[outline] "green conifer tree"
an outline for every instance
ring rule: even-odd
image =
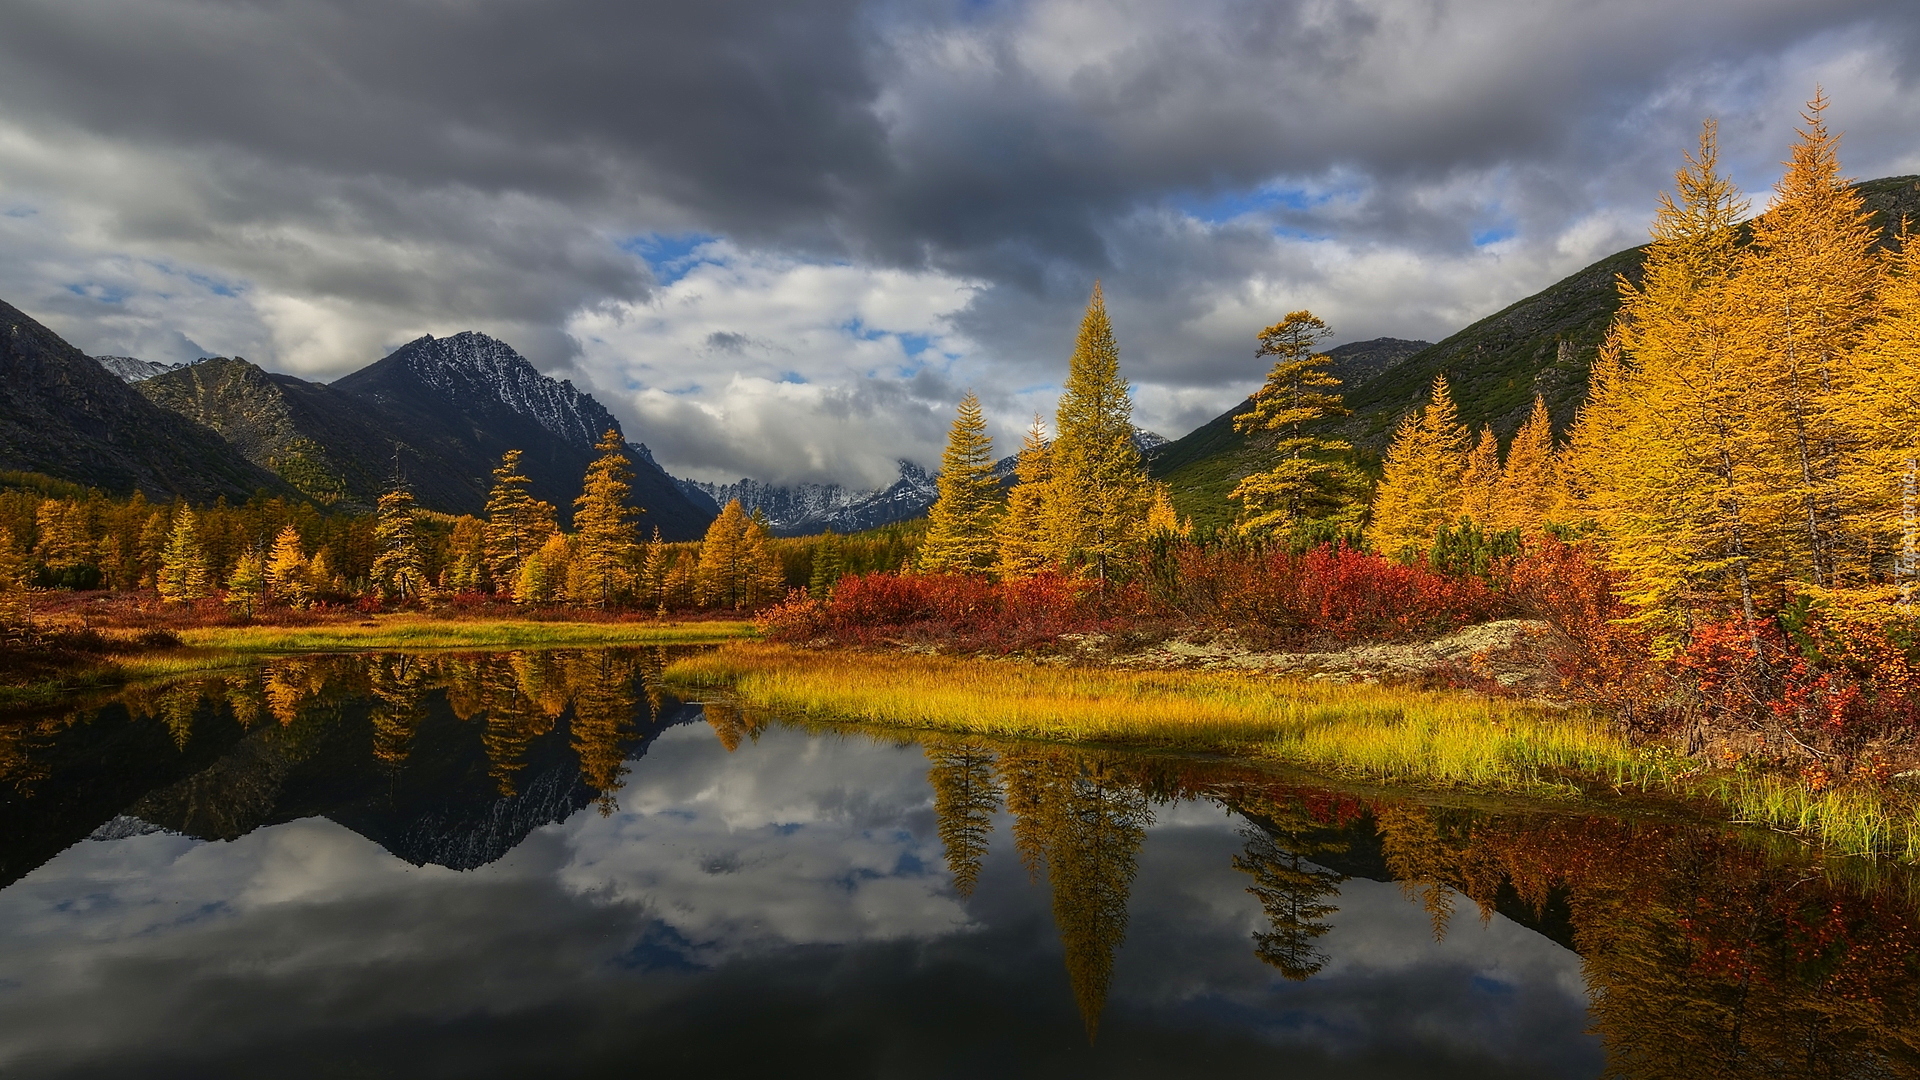
[[[925,572],[979,573],[991,568],[997,555],[993,526],[998,504],[999,482],[993,471],[992,445],[977,396],[970,390],[960,401],[943,457],[936,501],[930,510],[928,532],[920,553],[920,569]]]
[[[828,530],[819,540],[814,548],[808,588],[809,593],[815,600],[824,600],[828,598],[834,585],[843,574],[844,560],[843,548],[838,534]]]
[[[1351,450],[1350,443],[1324,435],[1316,426],[1326,418],[1349,415],[1339,391],[1341,381],[1328,370],[1332,358],[1315,348],[1329,331],[1325,323],[1309,311],[1296,311],[1260,332],[1257,355],[1276,358],[1264,384],[1254,397],[1251,410],[1234,416],[1235,430],[1247,434],[1269,432],[1278,434],[1272,451],[1278,460],[1271,469],[1245,477],[1228,497],[1242,502],[1239,523],[1243,529],[1260,532],[1291,528],[1304,520],[1356,512],[1352,495],[1357,487],[1352,467],[1333,456]]]
[[[249,618],[266,597],[268,580],[266,562],[257,550],[249,549],[240,555],[228,579],[226,603]]]

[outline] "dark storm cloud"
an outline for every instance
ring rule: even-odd
[[[632,369],[582,352],[568,320],[602,305],[646,302],[660,285],[628,241],[651,234],[723,236],[737,251],[944,276],[973,289],[952,323],[975,347],[955,379],[1003,392],[1053,380],[1091,278],[1105,277],[1148,419],[1186,423],[1244,391],[1249,335],[1285,307],[1326,309],[1344,336],[1439,336],[1635,239],[1655,193],[1703,116],[1720,114],[1735,170],[1764,186],[1783,151],[1793,107],[1818,77],[1834,80],[1849,167],[1869,177],[1912,162],[1917,11],[1899,0],[1392,2],[1381,0],[976,3],[899,0],[685,4],[643,0],[0,0],[0,212],[47,213],[47,219],[0,218],[0,236],[16,250],[0,286],[94,348],[176,335],[314,374],[339,374],[412,334],[479,326],[507,336],[548,367],[571,364],[603,389],[636,383]],[[774,336],[757,326],[704,327],[690,367]],[[179,278],[232,277],[235,303],[188,301]],[[109,277],[128,303],[88,292]]]

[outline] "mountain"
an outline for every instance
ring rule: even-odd
[[[830,531],[848,533],[923,516],[937,496],[935,477],[911,462],[901,460],[898,478],[886,488],[862,491],[834,483],[766,484],[749,479],[723,485],[687,480],[676,481],[686,495],[714,513],[736,498],[749,513],[759,510],[767,520],[770,530],[778,536],[804,536]]]
[[[245,457],[319,500],[363,509],[372,505],[399,467],[422,506],[444,512],[478,514],[484,507],[493,468],[507,449],[518,448],[534,494],[569,515],[597,439],[620,424],[596,401],[567,382],[545,377],[508,345],[483,334],[469,332],[442,339],[422,337],[360,371],[326,385],[268,372],[240,358],[217,358],[151,375],[128,390],[218,431]],[[633,502],[646,510],[640,527],[677,540],[699,537],[712,517],[687,500],[643,447],[633,446]]]
[[[15,308],[0,301],[0,470],[38,472],[123,495],[137,489],[158,500],[178,496],[205,503],[221,496],[243,500],[259,489],[287,490],[275,476],[253,464],[211,430],[156,405],[91,358]]]
[[[127,383],[138,383],[154,376],[185,367],[184,363],[169,364],[126,356],[97,356],[92,359]]]
[[[249,460],[273,472],[320,503],[363,512],[371,509],[391,481],[396,444],[408,441],[378,412],[328,386],[269,372],[241,358],[218,357],[160,372],[135,383],[136,390],[155,403],[216,430]],[[409,480],[422,504],[436,509],[472,505],[478,463],[417,456],[408,458]]]
[[[1350,381],[1347,403],[1355,415],[1335,428],[1354,443],[1364,459],[1382,454],[1400,417],[1424,402],[1435,375],[1446,374],[1463,422],[1471,427],[1490,426],[1504,441],[1521,425],[1537,391],[1545,397],[1557,427],[1563,432],[1585,397],[1589,367],[1619,305],[1618,280],[1637,281],[1646,250],[1637,246],[1609,256],[1528,297],[1394,363],[1366,381]],[[1233,433],[1230,417],[1246,407],[1243,403],[1154,455],[1150,471],[1174,486],[1176,506],[1200,522],[1225,523],[1234,513],[1225,496],[1242,477],[1263,466],[1262,439]],[[1882,246],[1895,246],[1903,217],[1920,223],[1920,176],[1901,176],[1856,184],[1881,233]]]

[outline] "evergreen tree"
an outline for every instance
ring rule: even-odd
[[[568,570],[568,592],[573,602],[604,607],[631,588],[631,564],[635,542],[632,519],[637,511],[628,504],[632,473],[619,432],[609,428],[595,448],[601,453],[586,472],[582,495],[576,499],[574,523],[577,531],[575,550]]]
[[[161,558],[157,584],[161,600],[171,603],[188,603],[210,596],[212,592],[208,562],[200,541],[193,512],[184,507],[177,513]]]
[[[1874,253],[1875,231],[1860,194],[1841,177],[1836,153],[1839,136],[1829,132],[1822,117],[1829,100],[1818,92],[1803,114],[1804,123],[1769,211],[1752,223],[1752,243],[1742,252],[1737,293],[1745,377],[1763,386],[1770,415],[1751,417],[1775,442],[1768,457],[1785,471],[1769,480],[1770,485],[1791,493],[1797,534],[1788,555],[1791,575],[1816,586],[1835,584],[1838,574],[1859,581],[1867,569],[1867,536],[1848,536],[1845,499],[1838,480],[1846,428],[1842,421],[1853,395],[1843,383],[1847,357],[1873,313],[1879,268]]]
[[[312,599],[314,584],[310,577],[308,561],[303,551],[301,538],[296,526],[289,524],[282,528],[276,538],[264,568],[266,597],[296,607],[305,607]]]
[[[1000,484],[994,473],[992,446],[977,396],[970,390],[960,401],[942,460],[937,499],[930,509],[928,531],[920,553],[920,570],[927,572],[977,573],[990,569],[997,555],[993,524]]]
[[[1261,331],[1256,357],[1272,356],[1276,359],[1250,410],[1234,417],[1234,428],[1241,433],[1277,432],[1273,451],[1278,460],[1271,469],[1245,477],[1228,497],[1242,502],[1238,524],[1250,532],[1289,529],[1304,519],[1334,516],[1342,509],[1351,487],[1349,466],[1329,456],[1351,450],[1349,443],[1317,433],[1316,426],[1326,418],[1349,415],[1339,391],[1341,381],[1328,370],[1332,358],[1315,348],[1329,331],[1325,323],[1309,311],[1290,312],[1283,320]]]
[[[1466,457],[1461,479],[1461,515],[1471,519],[1484,527],[1493,522],[1502,473],[1496,438],[1490,427],[1482,429],[1472,449]]]
[[[809,594],[816,600],[824,600],[828,598],[834,585],[844,573],[844,553],[839,534],[829,531],[819,539],[814,548],[808,588]]]
[[[266,562],[257,550],[250,549],[242,553],[228,579],[226,602],[249,618],[266,597],[268,581]]]
[[[530,479],[518,472],[522,451],[515,449],[504,454],[500,465],[493,470],[494,483],[486,505],[487,525],[485,539],[489,576],[497,588],[510,590],[519,579],[522,562],[531,554],[540,549],[557,530],[554,507],[529,495]]]
[[[710,526],[701,543],[696,575],[697,603],[701,606],[739,608],[747,602],[745,535],[751,520],[735,498],[728,503]]]
[[[1079,332],[1056,417],[1057,437],[1050,451],[1052,475],[1048,503],[1050,542],[1056,562],[1088,573],[1103,582],[1139,539],[1149,502],[1146,477],[1134,442],[1129,385],[1119,374],[1119,355],[1100,286],[1096,283]]]
[[[384,494],[378,500],[375,534],[377,553],[372,566],[372,581],[384,598],[406,600],[422,596],[428,588],[412,493],[403,487]]]
[[[1498,530],[1516,529],[1527,535],[1537,533],[1563,510],[1566,500],[1558,469],[1549,414],[1543,396],[1536,395],[1531,413],[1509,447],[1505,465],[1499,476],[1491,516],[1483,520]]]
[[[1375,550],[1396,557],[1411,557],[1425,552],[1439,530],[1459,517],[1463,497],[1462,480],[1466,464],[1468,434],[1459,422],[1449,387],[1443,375],[1434,380],[1428,405],[1404,418],[1386,455],[1382,480],[1373,508],[1373,519],[1365,535]]]
[[[1040,417],[1037,413],[1023,443],[1016,465],[1016,483],[1009,493],[1007,509],[997,528],[997,573],[1004,578],[1028,577],[1051,568],[1054,564],[1048,530],[1048,499],[1052,480],[1050,448],[1046,439]]]

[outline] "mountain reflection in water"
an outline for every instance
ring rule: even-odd
[[[1490,812],[1289,783],[1244,769],[1187,760],[778,723],[719,704],[684,704],[659,692],[660,650],[299,657],[0,728],[0,1076],[586,1076],[636,1068],[700,1074],[977,1075],[1627,1076],[1631,1077],[1916,1076],[1917,894],[1905,870],[1814,862],[1792,846],[1698,825],[1580,813]]]

